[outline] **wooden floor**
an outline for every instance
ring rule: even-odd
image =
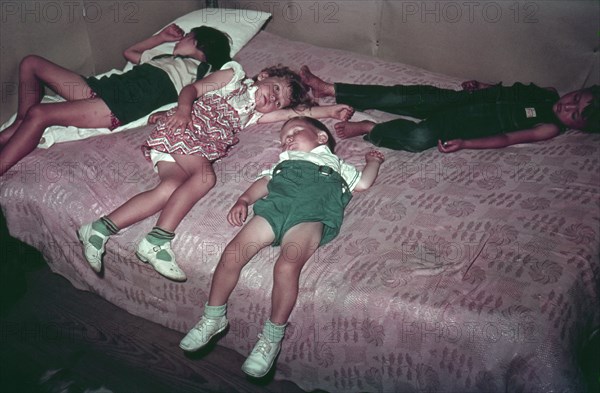
[[[7,236],[5,228],[1,228],[0,239],[0,392],[101,392],[303,392],[291,382],[273,380],[270,374],[262,380],[254,380],[244,375],[240,368],[245,358],[234,351],[214,345],[201,353],[188,356],[177,347],[182,334],[127,313],[93,294],[75,289],[67,280],[51,272],[36,251]]]

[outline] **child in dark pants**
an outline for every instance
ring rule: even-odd
[[[398,119],[378,124],[371,121],[351,122],[340,122],[335,125],[337,135],[343,139],[363,135],[365,139],[378,146],[413,152],[418,152],[437,146],[439,151],[447,153],[465,149],[499,148],[519,143],[535,142],[553,138],[568,128],[592,132],[600,132],[600,87],[596,86],[571,92],[560,97],[554,89],[516,83],[512,86],[491,85],[473,81],[463,83],[463,91],[457,91],[421,85],[406,86],[402,85],[388,86],[344,84],[326,82],[311,73],[309,67],[303,66],[301,72],[304,82],[309,85],[316,97],[335,96],[337,102],[347,104],[359,109],[374,109],[424,120],[417,123],[406,119]]]
[[[328,130],[322,123],[312,118],[298,117],[289,120],[283,125],[280,136],[283,151],[280,156],[280,162],[273,168],[264,172],[240,197],[229,212],[227,219],[231,225],[242,226],[248,215],[248,206],[254,204],[254,215],[226,247],[213,276],[209,298],[202,318],[181,341],[180,347],[187,351],[194,351],[203,347],[215,336],[227,327],[226,308],[227,302],[238,281],[242,269],[256,253],[268,245],[281,245],[281,252],[274,266],[271,313],[254,348],[242,367],[243,371],[254,377],[261,377],[267,374],[280,350],[288,319],[294,307],[298,295],[299,279],[302,268],[319,246],[328,242],[337,236],[342,222],[344,209],[351,197],[351,192],[364,190],[370,187],[375,180],[384,157],[380,152],[372,151],[365,156],[366,164],[361,173],[335,156],[327,145],[334,141]]]

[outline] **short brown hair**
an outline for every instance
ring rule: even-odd
[[[318,120],[314,118],[306,116],[297,116],[289,119],[282,125],[282,128],[286,126],[290,122],[295,120],[299,120],[304,122],[326,133],[328,137],[327,145],[332,153],[334,153],[336,142],[332,134],[325,124]]]

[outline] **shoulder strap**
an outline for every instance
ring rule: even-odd
[[[196,77],[197,80],[201,79],[205,76],[210,72],[212,67],[211,66],[210,64],[204,62],[200,62],[200,64],[198,65]]]

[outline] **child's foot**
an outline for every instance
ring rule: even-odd
[[[343,139],[351,138],[357,136],[366,134],[370,132],[374,127],[376,123],[366,120],[356,122],[340,122],[335,124],[334,127],[336,131],[337,136]]]
[[[334,85],[326,82],[321,79],[312,73],[308,67],[305,65],[301,67],[300,74],[302,80],[306,85],[310,87],[315,98],[335,96]]]
[[[203,316],[199,322],[193,327],[181,341],[179,345],[180,348],[188,352],[197,350],[203,347],[215,336],[224,330],[228,325],[228,319],[224,316],[216,318],[210,318]]]
[[[175,260],[175,256],[171,248],[170,242],[167,242],[162,245],[155,245],[151,243],[144,237],[137,248],[136,255],[139,259],[150,264],[161,275],[175,281],[185,281],[187,278],[184,272],[180,269]]]
[[[102,256],[105,251],[105,245],[108,240],[108,236],[96,230],[92,226],[93,222],[80,227],[77,231],[78,237],[83,246],[84,256],[87,261],[95,272],[100,272],[102,267]]]
[[[242,370],[249,375],[258,378],[265,376],[271,368],[281,348],[281,341],[275,342],[270,342],[266,337],[261,334],[258,335],[259,340],[255,345],[251,353],[242,366]]]

